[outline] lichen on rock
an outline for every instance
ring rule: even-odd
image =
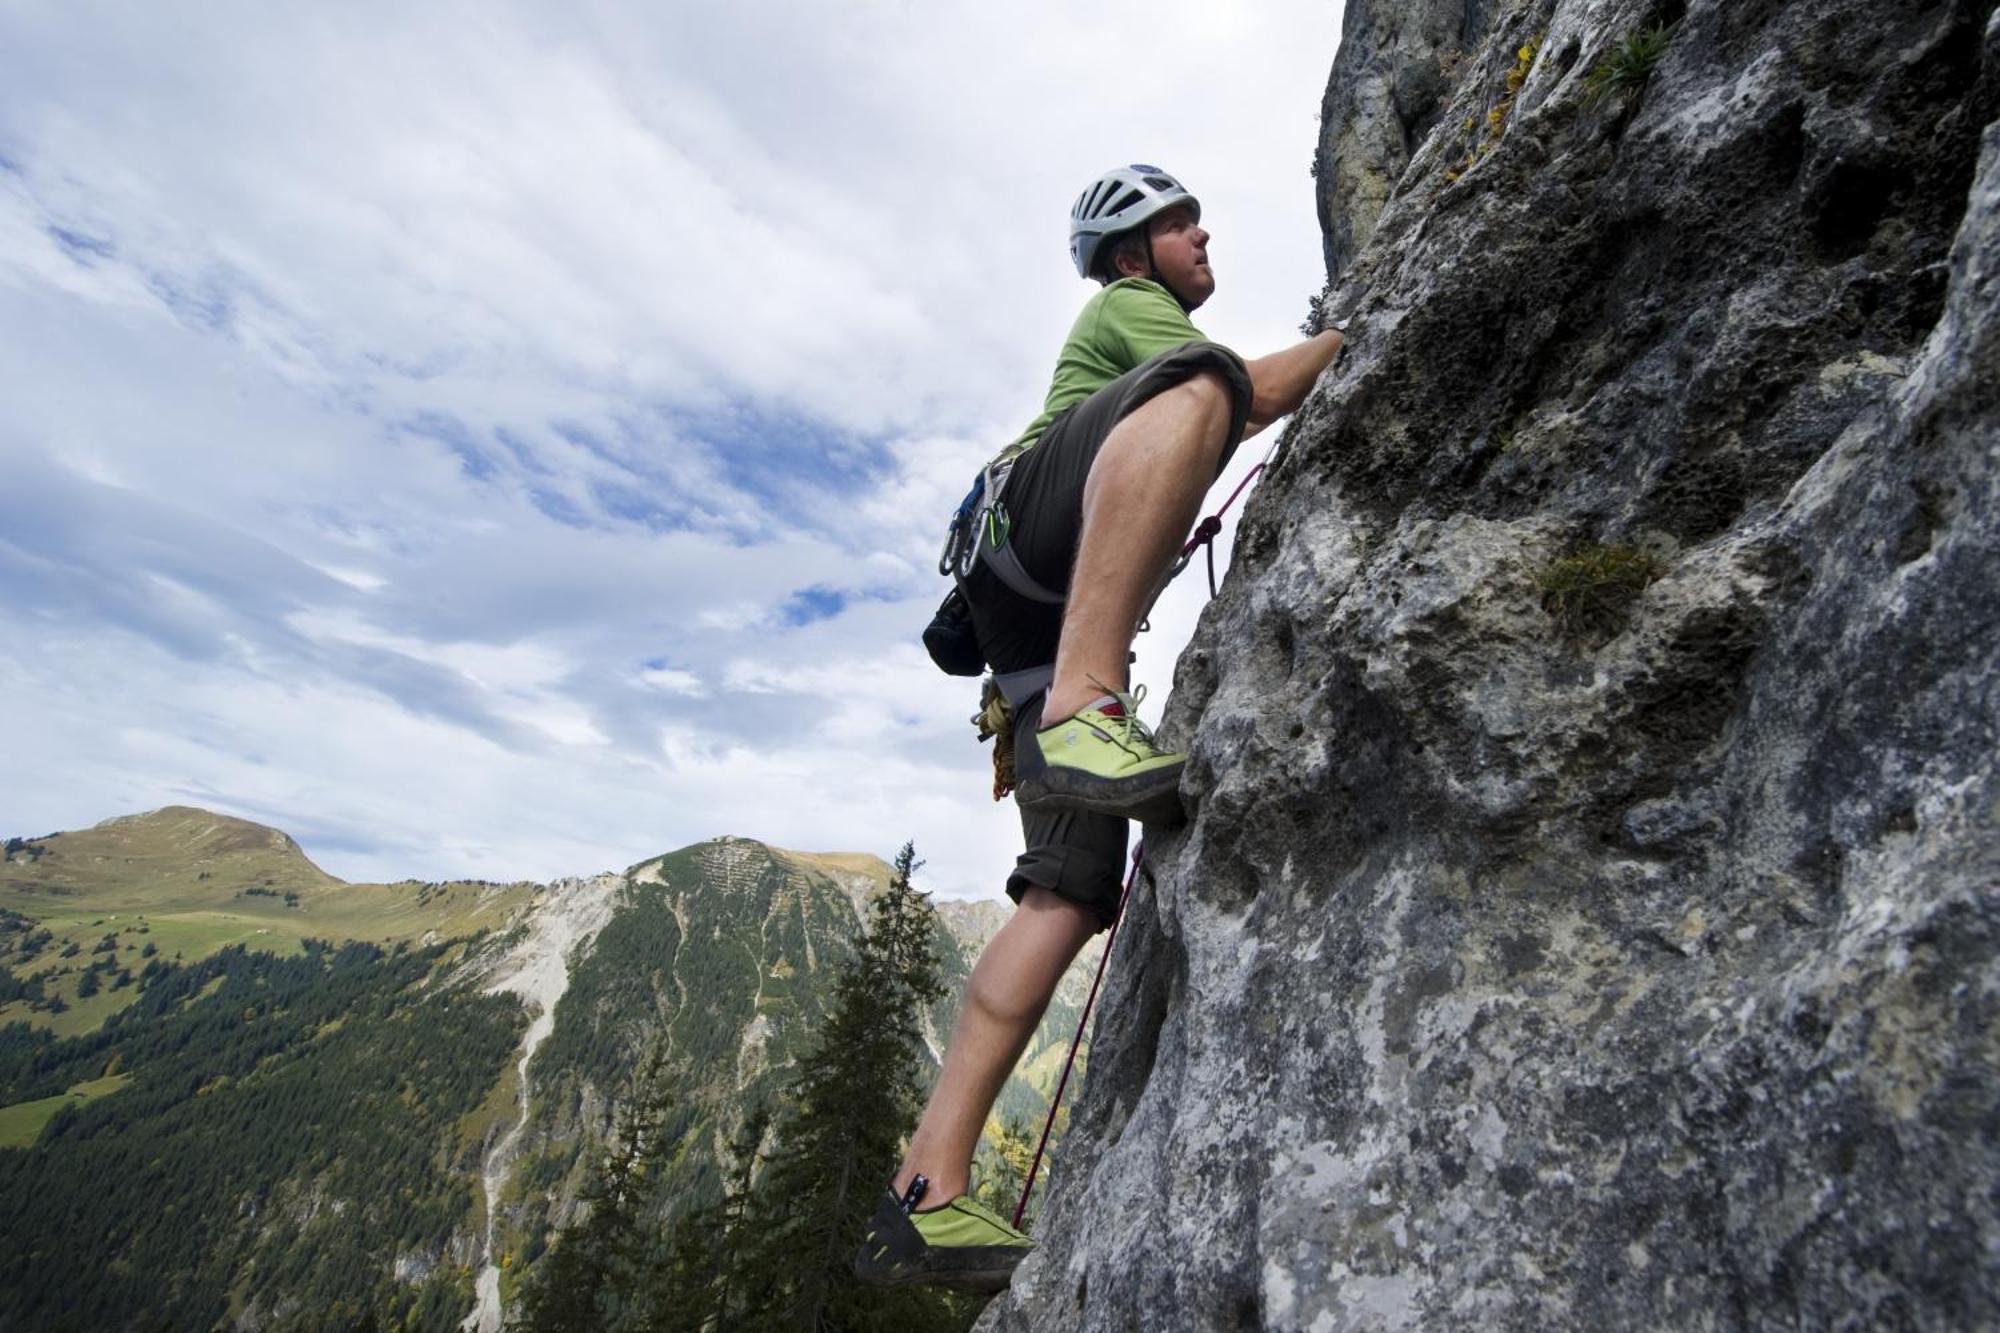
[[[1965,1328],[2000,1323],[2000,779],[2000,20],[1982,3],[1536,0],[1533,4],[1425,6],[1351,0],[1320,165],[1334,307],[1353,314],[1351,346],[1298,415],[1245,517],[1229,578],[1179,665],[1165,733],[1189,745],[1188,827],[1149,838],[1147,869],[1111,963],[1084,1087],[1031,1256],[982,1329]],[[1560,560],[1607,549],[1644,552],[1645,572],[1586,633],[1559,624],[1545,577]],[[1593,97],[1589,74],[1620,39],[1659,23],[1677,25],[1636,96]],[[1490,151],[1451,181],[1466,131],[1534,36],[1541,43]]]

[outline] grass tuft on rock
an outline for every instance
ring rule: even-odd
[[[1656,24],[1627,35],[1586,75],[1586,85],[1594,99],[1635,96],[1645,85],[1674,36],[1679,24]]]
[[[1616,632],[1632,602],[1663,572],[1659,558],[1642,548],[1626,544],[1592,544],[1554,561],[1536,577],[1543,607],[1566,633],[1583,636],[1607,636]]]

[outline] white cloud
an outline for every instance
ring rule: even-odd
[[[852,6],[759,3],[689,9],[611,5],[118,6],[27,1],[0,13],[0,341],[11,379],[0,431],[1,724],[25,761],[0,778],[12,831],[45,831],[174,800],[205,802],[284,826],[344,876],[546,875],[599,868],[717,833],[885,852],[912,836],[946,893],[997,892],[1019,836],[1011,809],[985,800],[985,757],[966,724],[973,687],[933,672],[914,640],[942,589],[932,570],[942,522],[982,457],[1034,413],[1059,339],[1087,288],[1064,269],[1062,215],[1079,185],[1118,160],[1160,160],[1201,192],[1223,289],[1200,323],[1251,355],[1286,343],[1321,275],[1307,166],[1338,20],[1330,5]],[[1141,649],[1141,674],[1161,690],[1202,599],[1198,572],[1167,596]]]

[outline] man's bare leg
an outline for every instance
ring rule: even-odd
[[[1095,914],[1041,887],[1028,888],[1014,914],[987,945],[968,980],[965,998],[936,1084],[893,1186],[899,1197],[920,1171],[931,1183],[924,1202],[939,1205],[968,1190],[971,1160],[991,1107],[1041,1018],[1061,976],[1099,924]]]
[[[1052,682],[1042,713],[1042,726],[1064,720],[1103,695],[1106,688],[1126,689],[1130,649],[1145,605],[1193,526],[1202,498],[1213,483],[1229,427],[1232,402],[1221,376],[1209,371],[1157,395],[1125,417],[1106,435],[1084,487],[1082,526]]]

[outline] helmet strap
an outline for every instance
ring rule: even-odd
[[[1185,313],[1191,314],[1195,308],[1169,283],[1159,271],[1154,257],[1151,239],[1151,227],[1149,222],[1143,225],[1143,239],[1148,269],[1148,276],[1166,290],[1182,308]]]

